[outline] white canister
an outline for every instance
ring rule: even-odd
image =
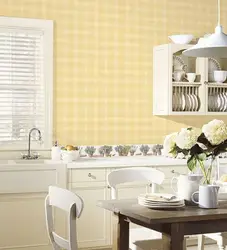
[[[51,159],[55,161],[60,161],[61,159],[61,148],[58,146],[53,146],[51,149]]]

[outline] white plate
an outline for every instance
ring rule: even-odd
[[[197,104],[196,101],[197,103],[197,99],[195,95],[196,94],[191,94],[191,95],[193,99],[193,111],[196,111],[197,105]]]
[[[178,93],[176,93],[177,104],[177,108],[176,111],[180,111],[181,103],[180,97]]]
[[[225,108],[224,112],[226,112],[227,110],[227,93],[225,92],[222,94],[224,95],[225,103]]]
[[[190,96],[192,103],[191,111],[195,111],[195,102],[193,94],[190,94]]]
[[[183,59],[179,56],[173,55],[173,72],[177,70],[181,70],[185,71],[186,74],[186,72],[187,66],[185,64]]]
[[[183,93],[180,95],[181,101],[181,111],[184,111],[185,109],[185,102],[186,104],[185,99],[185,95]]]
[[[220,111],[223,112],[224,112],[225,108],[225,98],[223,93],[221,93],[219,94],[222,100],[222,106]]]
[[[138,195],[138,200],[145,203],[156,204],[162,204],[164,205],[168,204],[175,205],[184,204],[184,200],[183,199],[179,199],[179,198],[175,196],[174,195],[172,199],[168,199],[163,197],[148,197],[147,199],[146,195],[140,195],[139,197]]]
[[[194,93],[193,96],[195,102],[195,106],[194,111],[197,111],[198,107],[198,102],[197,97]]]
[[[221,70],[221,66],[219,62],[213,58],[208,58],[208,81],[210,82],[214,82],[214,71],[217,70]]]
[[[215,99],[214,95],[212,95],[210,96],[211,100],[211,111],[215,111],[215,108],[214,97]]]
[[[173,111],[176,111],[176,104],[177,106],[176,100],[176,96],[174,92],[173,97]]]
[[[189,111],[190,102],[189,101],[188,94],[185,94],[185,111]]]
[[[217,107],[217,111],[221,111],[221,110],[223,103],[222,99],[219,93],[217,94],[216,95]]]
[[[160,202],[171,203],[182,202],[183,200],[179,198],[172,194],[164,193],[147,193],[145,194],[140,194],[138,197],[138,199],[142,199],[147,201]]]
[[[167,206],[155,205],[145,204],[138,202],[138,204],[148,208],[155,209],[174,209],[181,208],[185,206],[185,204],[182,204],[177,206],[165,205]]]
[[[188,111],[191,111],[192,107],[192,102],[191,95],[189,94],[187,94],[189,102],[189,107]]]

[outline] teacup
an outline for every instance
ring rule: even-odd
[[[190,82],[194,82],[196,78],[196,73],[187,73],[185,78]]]
[[[220,70],[216,70],[215,72],[214,70],[214,78],[215,82],[223,83],[226,79],[227,75],[227,71]]]

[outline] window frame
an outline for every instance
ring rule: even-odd
[[[36,19],[28,18],[24,18],[6,17],[0,16],[0,27],[5,28],[17,28],[38,30],[43,32],[43,53],[44,57],[43,64],[44,91],[45,107],[45,123],[44,127],[45,131],[42,135],[43,144],[36,143],[34,140],[32,143],[32,150],[46,150],[50,149],[52,145],[53,135],[53,20]],[[20,141],[16,141],[11,144],[0,145],[0,151],[8,151],[23,150],[27,150],[27,145]]]

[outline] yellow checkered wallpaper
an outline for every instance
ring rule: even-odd
[[[200,126],[214,117],[156,117],[152,115],[152,50],[155,45],[168,43],[168,34],[191,33],[197,36],[201,36],[205,33],[212,33],[216,23],[216,0],[0,0],[0,15],[9,16],[48,19],[54,20],[55,26],[54,51],[55,57],[54,108],[54,134],[61,144],[70,143],[81,145],[98,144],[149,143],[162,143],[164,135],[189,125]],[[222,24],[227,30],[227,0],[222,0]]]

